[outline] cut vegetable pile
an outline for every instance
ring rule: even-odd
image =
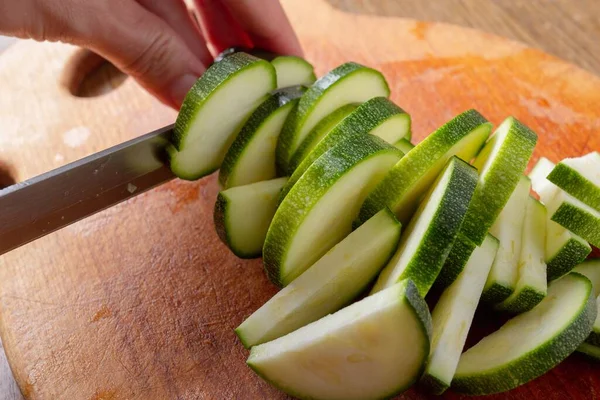
[[[182,179],[197,180],[219,169],[220,189],[214,211],[215,228],[222,242],[239,258],[263,258],[266,276],[282,289],[234,330],[250,353],[247,364],[262,378],[290,395],[305,399],[376,399],[392,397],[418,382],[421,389],[438,395],[447,390],[476,395],[505,392],[543,375],[576,351],[600,361],[600,260],[586,260],[593,246],[600,246],[600,156],[598,151],[554,163],[542,157],[528,176],[524,176],[537,142],[537,134],[513,117],[506,118],[492,134],[492,124],[476,110],[466,110],[416,144],[411,143],[411,116],[391,100],[388,83],[380,72],[354,62],[345,63],[316,80],[312,66],[302,58],[282,56],[263,59],[241,52],[230,52],[214,63],[191,89],[182,106],[168,151],[171,168]],[[478,306],[491,316],[511,315],[507,323],[469,348],[465,346]],[[424,297],[433,295],[431,316]]]

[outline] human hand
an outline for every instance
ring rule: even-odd
[[[220,51],[233,46],[258,47],[282,54],[301,55],[302,50],[278,0],[194,0],[200,26],[196,24],[183,0],[0,0],[0,34],[38,40],[60,41],[88,48],[109,60],[124,72],[136,79],[141,85],[163,102],[178,109],[188,90]]]

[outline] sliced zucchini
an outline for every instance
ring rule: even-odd
[[[354,111],[358,106],[358,104],[347,104],[334,111],[321,120],[308,134],[294,153],[290,161],[288,169],[290,171],[294,171],[301,162],[323,138],[328,135],[331,130],[337,126],[340,121],[341,121]]]
[[[416,146],[410,142],[410,138],[403,138],[394,143],[394,146],[401,150],[402,152],[406,154]]]
[[[472,254],[478,246],[465,236],[459,232],[446,259],[442,268],[435,282],[435,286],[440,290],[448,287],[456,280],[466,265]]]
[[[591,282],[594,288],[594,294],[596,297],[596,304],[599,312],[594,323],[592,331],[586,341],[588,343],[596,346],[600,346],[600,258],[586,261],[575,268],[573,271],[581,274],[587,277]]]
[[[278,339],[252,348],[247,363],[259,376],[292,396],[304,399],[327,400],[364,400],[388,398],[408,388],[418,379],[429,351],[431,332],[431,319],[426,304],[411,281],[404,281],[386,290],[362,300]]]
[[[275,339],[289,333],[340,309],[365,290],[393,254],[399,241],[401,226],[391,211],[384,209],[370,220],[339,243],[295,280],[279,292],[243,322],[235,331],[246,348]]]
[[[526,168],[537,141],[537,134],[513,117],[508,117],[496,130],[472,164],[478,169],[480,175],[479,182],[462,229],[463,234],[469,238],[476,244],[480,244],[486,234],[501,212],[518,183]],[[499,239],[502,247],[502,238]]]
[[[389,87],[384,77],[379,71],[351,62],[340,65],[316,81],[300,100],[298,108],[293,111],[285,124],[278,142],[276,155],[278,167],[284,172],[288,170],[288,164],[292,156],[309,132],[316,126],[318,122],[332,112],[345,104],[360,103],[373,97],[382,96],[387,97],[390,93]]]
[[[269,226],[277,208],[278,198],[281,190],[288,179],[285,177],[232,188],[220,192],[217,197],[214,214],[214,221],[217,232],[220,238],[232,251],[235,255],[241,258],[253,258],[260,257],[266,234]]]
[[[366,196],[403,154],[400,151],[375,136],[361,135],[340,143],[322,156],[312,165],[291,189],[278,208],[267,234],[263,251],[263,260],[267,274],[274,283],[284,286],[291,282],[352,231],[352,221],[356,216],[359,208]]]
[[[498,240],[492,236],[488,234],[482,245],[474,250],[467,263],[457,279],[443,292],[432,313],[433,330],[431,350],[421,383],[429,389],[433,394],[441,394],[449,387],[457,367],[485,282],[498,248]]]
[[[597,360],[600,360],[600,347],[592,345],[588,343],[583,343],[578,347],[577,351],[588,356]]]
[[[388,264],[381,273],[371,292],[375,293],[393,285],[404,279],[411,279],[416,285],[421,295],[425,296],[433,284],[441,269],[458,232],[477,182],[477,173],[474,168],[457,157],[452,157],[425,197],[401,238],[400,244],[396,252]]]
[[[547,269],[547,275],[548,281],[554,280],[570,272],[574,267],[582,262],[591,252],[591,247],[584,239],[566,229],[554,221],[548,220],[547,225],[546,257]],[[558,189],[557,187],[546,179],[547,175],[554,169],[554,164],[547,159],[542,157],[536,164],[529,175],[532,181],[532,187],[538,194],[542,202],[547,202],[553,198]]]
[[[496,305],[496,309],[516,313],[522,313],[530,310],[540,303],[547,294],[547,279],[545,259],[546,228],[547,214],[545,206],[536,199],[528,197],[522,232],[521,247],[517,270],[517,279],[514,292],[504,301]]]
[[[243,124],[254,110],[265,100],[269,92],[276,88],[276,79],[275,70],[270,63],[244,53],[234,53],[209,67],[187,94],[177,118],[172,139],[172,145],[167,148],[171,167],[175,175],[183,179],[194,180],[210,174],[219,168],[227,151]]]
[[[276,178],[275,151],[277,140],[286,119],[291,111],[305,91],[304,87],[294,87],[279,90],[270,95],[252,114],[243,126],[239,133],[227,152],[222,163],[219,173],[219,181],[224,189]]]
[[[275,67],[277,78],[277,88],[286,88],[300,85],[305,86],[309,86],[315,82],[316,78],[313,66],[301,57],[293,56],[278,56],[271,60],[272,65]]]
[[[548,296],[532,310],[517,316],[510,320],[497,331],[484,338],[461,356],[451,387],[458,392],[474,395],[484,395],[506,391],[526,383],[542,375],[557,365],[578,348],[588,335],[596,316],[596,306],[594,302],[592,286],[589,280],[580,274],[570,273],[562,278],[551,283],[548,289]]]
[[[600,212],[599,212],[561,190],[558,190],[554,198],[547,203],[548,212],[552,220],[567,229],[580,236],[596,247],[600,247]]]
[[[469,160],[475,156],[487,138],[491,129],[491,124],[480,114],[474,110],[469,110],[459,115],[444,125],[421,142],[397,163],[386,177],[367,198],[360,211],[358,220],[355,225],[359,225],[386,206],[392,210],[403,224],[407,223],[417,207],[422,195],[430,186],[444,167],[451,156],[456,155],[464,160]]]
[[[556,165],[547,177],[548,180],[568,193],[572,196],[598,211],[600,211],[600,152],[593,152],[581,157],[564,159]]]
[[[493,264],[482,295],[482,300],[489,303],[498,303],[506,299],[514,292],[518,276],[518,266],[521,247],[523,226],[527,201],[531,185],[530,179],[522,175],[517,185],[505,206],[490,229],[490,233],[498,239],[500,243],[498,252]]]
[[[307,153],[305,157],[292,173],[288,182],[282,193],[282,199],[314,161],[331,148],[341,142],[353,136],[368,134],[380,137],[388,143],[392,143],[394,137],[404,137],[410,134],[410,116],[388,99],[383,97],[376,97],[365,102],[333,128],[311,151]],[[297,152],[303,152],[302,145]]]

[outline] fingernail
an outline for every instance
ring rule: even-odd
[[[198,78],[198,76],[191,74],[187,74],[182,76],[174,81],[170,88],[170,94],[173,101],[177,106],[181,106],[181,105],[187,94]]]

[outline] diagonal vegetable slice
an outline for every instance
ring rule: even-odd
[[[402,152],[406,154],[407,153],[415,147],[415,145],[410,142],[410,138],[403,138],[394,143],[394,146],[401,150]]]
[[[522,240],[517,272],[518,276],[513,293],[504,301],[496,305],[496,309],[516,313],[521,313],[530,310],[542,301],[547,293],[547,279],[545,259],[546,226],[547,212],[543,204],[532,197],[528,197],[522,232]]]
[[[299,398],[320,400],[364,400],[388,398],[406,389],[418,379],[429,351],[431,332],[431,319],[426,304],[411,281],[403,281],[395,286],[362,300],[278,339],[252,348],[247,363],[261,377],[287,393]]]
[[[546,260],[548,281],[554,280],[566,274],[583,261],[591,252],[591,247],[584,239],[566,229],[560,225],[549,219],[547,223]],[[547,202],[553,198],[558,188],[546,179],[547,175],[554,169],[554,164],[542,156],[531,171],[529,175],[532,181],[532,186],[543,202]]]
[[[517,281],[519,256],[521,251],[522,235],[525,211],[531,185],[530,179],[522,175],[517,185],[505,206],[490,229],[490,233],[499,239],[500,246],[485,285],[482,297],[483,302],[498,303],[506,299],[514,292]]]
[[[340,309],[365,290],[395,251],[400,235],[401,226],[391,211],[384,209],[335,246],[301,275],[272,298],[243,322],[235,331],[246,348],[275,339],[289,333]]]
[[[452,284],[458,277],[465,267],[472,254],[478,246],[469,239],[459,232],[456,238],[440,272],[435,282],[435,286],[440,290],[446,288]]]
[[[263,251],[263,260],[267,274],[274,283],[284,286],[291,282],[352,231],[352,220],[356,217],[359,208],[366,196],[403,154],[400,151],[375,136],[363,135],[345,141],[334,147],[317,160],[296,183],[281,203],[268,230]]]
[[[390,144],[394,137],[404,137],[409,134],[411,125],[410,116],[388,99],[383,97],[376,97],[365,102],[333,128],[306,156],[292,174],[282,193],[282,199],[286,196],[288,192],[309,167],[322,155],[334,146],[354,136],[369,134],[380,137]],[[303,151],[302,145],[297,152]]]
[[[382,96],[387,97],[390,93],[389,86],[381,73],[375,70],[352,62],[341,65],[329,72],[314,83],[300,100],[298,108],[293,111],[286,122],[278,142],[276,154],[278,168],[282,171],[287,171],[289,162],[293,154],[309,132],[314,128],[319,121],[335,110],[344,105],[354,103],[361,103],[373,97]]]
[[[592,152],[581,157],[564,159],[556,165],[552,171],[547,175],[547,179],[559,187],[572,196],[600,212],[600,152]]]
[[[210,174],[219,168],[226,153],[242,125],[250,115],[276,86],[275,70],[270,63],[244,53],[235,53],[210,66],[187,94],[176,121],[171,146],[167,148],[171,167],[175,175],[183,179],[194,180]]]
[[[451,156],[456,155],[462,159],[469,160],[475,156],[487,138],[491,129],[491,124],[480,114],[474,110],[469,110],[457,116],[430,135],[409,152],[410,156],[404,157],[390,172],[386,177],[367,198],[360,211],[359,217],[355,225],[359,225],[386,206],[391,209],[402,223],[407,223],[417,207],[420,199],[444,167]]]
[[[462,355],[451,386],[455,391],[475,395],[485,395],[510,390],[542,375],[557,365],[578,348],[590,331],[596,315],[596,306],[594,302],[592,285],[588,279],[581,274],[571,273],[551,283],[548,289],[548,296],[533,309],[510,320],[497,331],[486,337]]]
[[[410,279],[414,281],[422,297],[429,291],[441,269],[459,230],[469,203],[477,182],[477,173],[475,169],[465,162],[456,157],[452,157],[425,197],[403,235],[399,246],[393,257],[380,275],[371,292],[375,293],[393,285],[402,279]]]
[[[600,247],[600,212],[599,212],[561,190],[558,190],[554,197],[547,202],[547,208],[552,220],[567,229],[580,236],[596,247]]]
[[[271,94],[252,114],[243,126],[224,157],[219,174],[219,180],[224,189],[276,178],[275,151],[277,140],[286,119],[291,111],[297,104],[299,99],[305,91],[301,86],[279,90]]]
[[[235,255],[241,258],[253,258],[260,257],[266,234],[269,226],[277,208],[278,198],[282,188],[288,179],[285,177],[232,188],[220,192],[217,197],[214,213],[215,227],[220,238],[232,251]]]
[[[316,79],[313,66],[301,57],[293,56],[278,56],[271,60],[271,64],[275,67],[277,78],[277,88],[284,88],[301,85],[308,86],[314,83]]]
[[[597,309],[599,312],[594,323],[592,331],[586,341],[588,343],[596,346],[600,346],[600,258],[586,261],[575,268],[573,271],[581,274],[587,277],[591,281],[594,288],[594,294],[596,297],[596,301]]]
[[[455,281],[443,292],[432,313],[433,330],[431,350],[424,374],[420,382],[435,394],[441,394],[449,387],[458,364],[485,282],[498,248],[498,240],[492,236],[488,234],[482,245],[473,251],[466,265]]]

